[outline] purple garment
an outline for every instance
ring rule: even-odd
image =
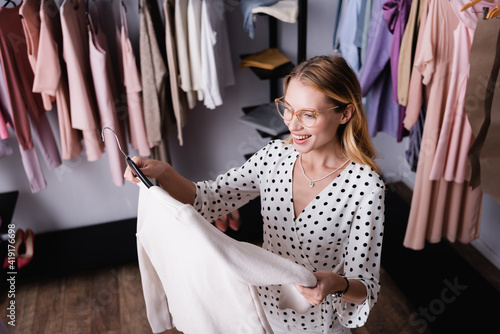
[[[393,38],[391,46],[391,53],[390,57],[393,88],[393,102],[398,104],[397,93],[397,87],[398,69],[400,46],[410,11],[412,0],[387,0],[382,7],[385,20],[387,23],[389,31],[393,34]]]
[[[386,24],[383,14],[382,7],[385,0],[374,0],[372,16],[370,23],[368,38],[368,43],[366,49],[366,58],[361,71],[359,79],[361,86],[363,96],[368,96],[366,111],[370,135],[373,137],[380,131],[385,132],[394,138],[398,138],[399,116],[399,105],[393,102],[392,85],[390,63],[391,47],[393,37]]]
[[[398,93],[397,89],[398,85],[398,66],[399,62],[400,48],[405,28],[407,23],[412,2],[412,0],[387,0],[382,6],[385,20],[387,23],[389,30],[393,35],[393,39],[391,47],[391,54],[390,58],[393,89],[393,103],[398,103]],[[400,105],[399,112],[399,124],[397,136],[397,140],[401,141],[403,137],[407,135],[408,133],[403,125],[403,120],[405,115],[406,107]]]

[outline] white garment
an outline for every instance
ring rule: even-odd
[[[199,101],[203,101],[203,96],[201,72],[201,49],[200,51],[201,43],[201,14],[202,0],[189,0],[187,10],[187,15],[189,51],[191,78],[192,89],[197,92]]]
[[[259,300],[256,285],[266,286],[284,284],[280,287],[283,297],[279,304],[280,308],[299,313],[309,309],[310,305],[293,287],[293,283],[309,286],[316,286],[316,277],[305,267],[251,244],[237,241],[224,234],[207,221],[190,205],[185,205],[175,200],[159,187],[154,186],[149,189],[141,184],[138,215],[137,238],[139,263],[148,318],[153,332],[161,332],[174,326],[185,334],[272,333],[271,329]]]
[[[298,18],[298,0],[282,0],[272,5],[256,7],[252,9],[252,13],[255,14],[261,13],[269,15],[274,17],[279,20],[283,22],[290,23],[296,23]]]

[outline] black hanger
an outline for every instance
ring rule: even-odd
[[[145,184],[147,188],[149,188],[153,186],[152,182],[148,179],[133,161],[132,159],[125,154],[121,147],[120,142],[117,135],[114,130],[109,127],[104,127],[101,133],[103,141],[104,141],[104,130],[108,129],[108,130],[112,131],[114,135],[120,151],[124,155],[126,159],[126,163],[133,169],[137,177]]]
[[[5,9],[10,2],[13,6],[14,7],[18,6],[17,5],[13,0],[5,0],[5,2],[3,6],[4,8],[5,6]]]

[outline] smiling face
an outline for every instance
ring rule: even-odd
[[[295,111],[302,109],[314,109],[318,111],[324,111],[319,113],[316,121],[313,127],[305,127],[299,122],[295,116],[289,121],[285,122],[293,138],[293,143],[296,150],[301,153],[307,153],[314,150],[335,152],[339,145],[337,133],[340,124],[345,124],[350,118],[349,108],[343,111],[338,112],[337,109],[325,110],[330,108],[335,107],[324,94],[310,86],[304,84],[296,79],[291,79],[288,85],[284,99]]]

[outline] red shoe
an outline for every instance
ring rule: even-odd
[[[19,252],[19,249],[25,237],[25,233],[22,229],[18,229],[16,232],[15,237],[14,246],[13,250],[9,245],[8,252],[8,254],[4,261],[3,267],[4,269],[10,266],[10,265],[14,265],[16,260],[17,260]],[[9,256],[9,253],[13,253],[14,256]]]
[[[25,248],[25,252],[22,254],[18,254],[17,265],[18,263],[18,269],[22,268],[23,267],[29,263],[32,259],[34,254],[34,234],[32,230],[28,228],[26,232],[24,240]]]
[[[223,215],[225,216],[222,216],[215,221],[215,226],[220,230],[223,232],[226,232],[228,227],[229,222],[228,221],[228,215]]]
[[[232,230],[237,231],[238,231],[241,225],[241,221],[239,212],[240,211],[236,210],[227,215],[229,216],[229,226]]]

